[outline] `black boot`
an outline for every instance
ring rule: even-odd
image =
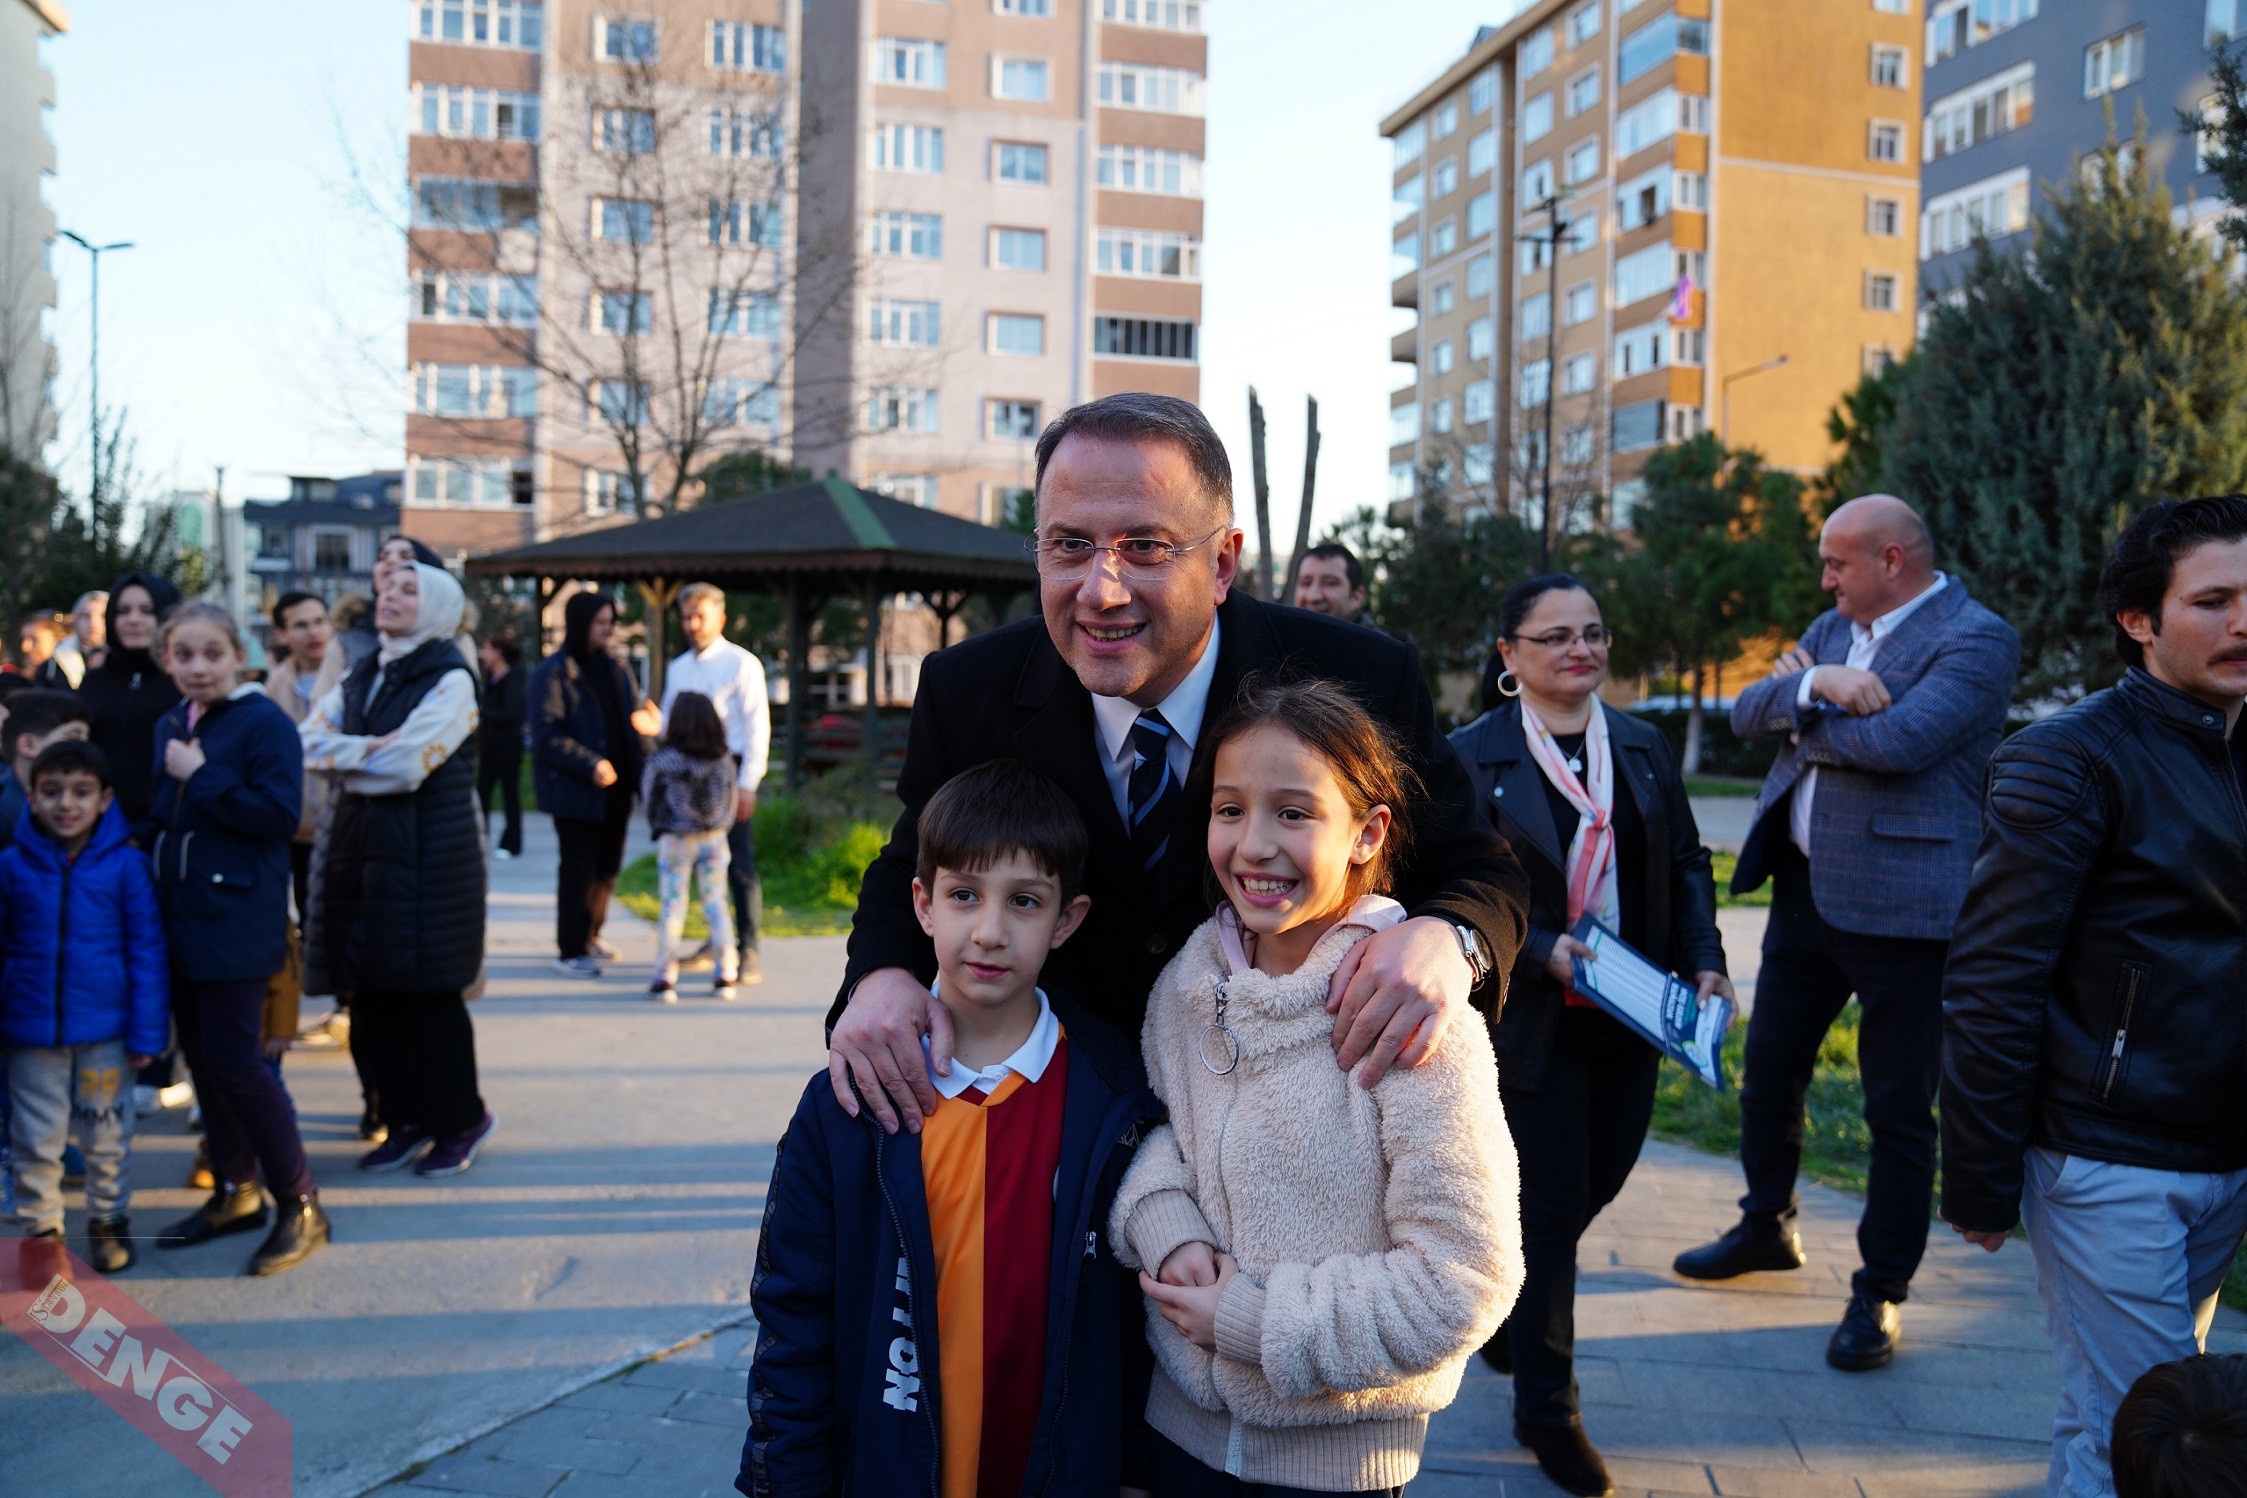
[[[94,1218],[88,1222],[89,1262],[103,1275],[114,1275],[132,1267],[136,1259],[129,1235],[129,1223],[123,1216]]]
[[[247,1273],[254,1276],[274,1275],[294,1267],[330,1242],[330,1221],[314,1195],[279,1204],[273,1229],[250,1262]]]
[[[1701,1280],[1722,1280],[1757,1271],[1779,1271],[1799,1269],[1806,1263],[1798,1231],[1791,1223],[1783,1225],[1773,1221],[1746,1217],[1714,1242],[1679,1254],[1673,1262],[1674,1271],[1684,1277]]]
[[[1612,1481],[1600,1455],[1585,1435],[1580,1419],[1572,1417],[1564,1424],[1530,1424],[1516,1419],[1514,1430],[1516,1441],[1530,1450],[1548,1479],[1565,1492],[1587,1498],[1599,1498],[1612,1492]]]
[[[1826,1357],[1828,1364],[1840,1371],[1861,1372],[1881,1368],[1892,1362],[1900,1335],[1900,1313],[1896,1304],[1859,1289],[1829,1341]]]
[[[265,1225],[267,1218],[263,1195],[255,1181],[239,1186],[221,1183],[202,1207],[164,1229],[158,1236],[157,1247],[169,1249],[195,1245],[229,1234],[254,1230]]]

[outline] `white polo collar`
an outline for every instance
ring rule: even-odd
[[[972,1070],[956,1058],[948,1075],[930,1074],[933,1085],[941,1096],[948,1099],[959,1097],[972,1087],[980,1087],[988,1097],[1012,1073],[1020,1073],[1028,1083],[1037,1084],[1054,1058],[1061,1036],[1061,1026],[1042,988],[1037,991],[1040,1012],[1027,1039],[1012,1055],[982,1070]],[[928,1048],[927,1038],[923,1037],[924,1057]],[[931,984],[932,996],[938,986]]]

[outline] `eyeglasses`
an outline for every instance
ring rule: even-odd
[[[1532,643],[1553,650],[1565,649],[1580,641],[1588,648],[1596,650],[1609,647],[1614,643],[1615,635],[1601,626],[1593,624],[1579,633],[1571,630],[1561,629],[1534,636],[1514,635],[1507,637],[1518,642]]]
[[[1145,536],[1127,537],[1112,544],[1099,544],[1081,536],[1037,537],[1025,543],[1042,575],[1059,580],[1081,578],[1090,572],[1102,552],[1113,553],[1122,573],[1142,579],[1157,578],[1179,558],[1199,549],[1226,531],[1222,525],[1196,541],[1182,544]]]

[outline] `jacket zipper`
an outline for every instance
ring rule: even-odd
[[[916,1351],[916,1367],[923,1369],[920,1387],[922,1409],[937,1462],[929,1473],[928,1498],[940,1498],[942,1446],[935,1405],[939,1376],[927,1372],[918,1348],[926,1341],[921,1314],[924,1298],[923,1276],[918,1265],[913,1265],[914,1288],[910,1291]],[[885,1143],[887,1136],[877,1123],[875,1141],[876,1175],[901,1251],[910,1263],[912,1256],[903,1221],[886,1174]]]
[[[180,847],[179,860],[178,864],[180,881],[184,884],[187,880],[187,869],[188,855],[194,832],[190,831],[183,835]]]
[[[58,911],[57,948],[55,960],[54,994],[55,1012],[55,1045],[58,1050],[65,1046],[64,1025],[63,965],[68,941],[70,892],[75,863],[66,855],[63,866],[60,901]]]
[[[2124,1057],[2135,1005],[2146,969],[2140,963],[2125,963],[2124,968],[2124,989],[2119,1019],[2106,1063],[2099,1096],[2102,1101],[2109,1100],[2119,1080],[2120,1069]]]

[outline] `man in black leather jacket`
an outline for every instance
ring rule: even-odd
[[[2247,1232],[2247,747],[2235,731],[2247,693],[2247,495],[2153,504],[2119,538],[2102,578],[2102,601],[2130,670],[2120,684],[2014,734],[1991,763],[1985,831],[1944,977],[1946,1052],[1942,1090],[1943,1216],[1971,1241],[1996,1252],[2018,1219],[2025,1222],[2063,1386],[2055,1427],[2050,1493],[2111,1495],[2108,1447],[2115,1407],[2148,1367],[2200,1352],[2226,1268]]]

